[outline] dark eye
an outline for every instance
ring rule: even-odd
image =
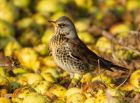
[[[63,28],[65,25],[66,24],[62,23],[57,25],[59,25],[59,27]]]

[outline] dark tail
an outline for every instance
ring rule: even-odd
[[[125,71],[129,71],[129,69],[127,69],[127,68],[116,65],[109,61],[103,58],[99,57],[101,67],[102,67],[110,71],[114,71],[111,69],[113,68],[117,70]]]
[[[129,69],[127,69],[127,68],[116,65],[112,64],[111,67],[112,68],[123,71],[129,71]]]

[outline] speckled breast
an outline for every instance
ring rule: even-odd
[[[61,68],[66,71],[71,72],[69,73],[74,73],[83,74],[88,71],[89,67],[88,69],[88,65],[78,58],[77,58],[72,55],[73,53],[73,49],[70,43],[69,42],[68,38],[66,38],[61,35],[57,35],[53,37],[50,42],[50,46],[52,53],[52,55],[56,64]]]
[[[67,71],[71,73],[85,74],[83,73],[87,72],[88,68],[88,67],[83,61],[78,59],[72,55],[72,48],[70,48],[66,45],[62,45],[56,48],[55,49],[53,52],[53,54],[52,54],[54,58],[54,60],[58,66]]]

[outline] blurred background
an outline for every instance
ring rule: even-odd
[[[10,74],[7,73],[4,67],[0,67],[0,74],[8,79],[8,83],[11,79],[13,84],[9,83],[15,87],[9,90],[9,85],[4,79],[2,79],[5,84],[0,84],[4,89],[6,86],[6,91],[3,95],[8,93],[12,93],[21,86],[29,84],[33,84],[35,81],[44,79],[52,83],[63,80],[62,78],[69,75],[63,71],[63,72],[57,68],[52,58],[49,54],[48,47],[48,43],[50,39],[54,33],[54,29],[52,25],[48,23],[48,20],[55,20],[64,15],[70,17],[74,23],[77,29],[78,35],[81,39],[91,50],[104,57],[110,60],[116,64],[130,68],[134,71],[140,69],[140,24],[140,0],[0,0],[0,49],[2,53],[1,60],[7,56],[16,57],[24,69],[20,69],[14,68],[12,70],[18,79],[16,78],[9,79]],[[134,76],[136,81],[131,81],[131,83],[138,88],[140,88],[139,81],[140,76]],[[59,95],[52,92],[57,98]],[[32,77],[32,80],[31,80],[27,77]],[[41,78],[37,73],[41,74]],[[135,89],[136,92],[140,90]],[[1,62],[5,64],[5,61]],[[63,81],[62,84],[66,84]],[[63,86],[61,88],[65,89]],[[58,103],[63,103],[62,101]],[[140,73],[140,71],[136,72]],[[58,80],[61,78],[62,80]],[[130,80],[134,80],[133,78]]]

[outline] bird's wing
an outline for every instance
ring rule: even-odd
[[[73,40],[69,40],[68,44],[70,45],[68,46],[72,46],[69,48],[72,48],[72,53],[71,51],[72,56],[73,56],[78,59],[84,61],[82,62],[87,62],[86,57],[83,50],[85,49],[78,43],[78,42]]]
[[[101,67],[108,70],[112,71],[112,69],[110,68],[112,64],[112,62],[106,60],[100,57],[93,52],[89,49],[87,47],[81,40],[70,40],[70,44],[72,44],[72,47],[74,51],[73,52],[73,56],[74,54],[76,58],[77,57],[81,58],[82,61],[83,59],[83,61],[88,63],[89,65],[89,66],[93,67],[93,69],[96,67],[100,66]]]
[[[93,52],[88,49],[84,43],[80,40],[69,40],[70,46],[72,46],[73,50],[72,55],[78,58],[84,62],[89,64],[90,65],[94,65],[94,67],[98,65],[98,59],[99,59],[97,55]],[[91,59],[92,57],[92,61]]]
[[[96,66],[96,68],[100,66],[101,68],[111,71],[113,71],[112,68],[119,70],[125,71],[129,70],[128,69],[114,64],[111,62],[97,55],[89,49],[87,47],[81,40],[70,40],[70,42],[72,45],[73,51],[74,49],[73,54],[74,56],[82,60],[86,63],[88,63],[88,65],[92,68],[90,68],[91,70],[95,68]]]

